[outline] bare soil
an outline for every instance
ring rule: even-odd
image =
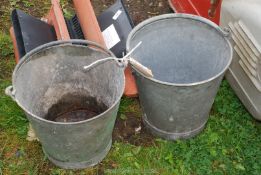
[[[150,146],[154,144],[154,137],[147,131],[142,122],[140,114],[134,113],[126,113],[126,120],[122,120],[119,116],[116,121],[114,130],[113,135],[113,140],[132,144],[136,146]]]
[[[156,16],[161,14],[170,13],[171,11],[167,0],[124,0],[124,4],[125,4],[134,23],[136,25],[144,20],[154,16]],[[92,1],[96,14],[98,14],[100,13],[111,5],[116,1],[113,0],[94,0]]]

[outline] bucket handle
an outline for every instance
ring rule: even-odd
[[[142,44],[142,41],[140,41],[129,53],[122,58],[107,58],[99,60],[96,61],[87,66],[84,66],[84,67],[85,70],[89,70],[99,64],[109,60],[114,60],[117,64],[120,67],[125,69],[128,65],[129,64],[130,64],[146,76],[152,78],[153,76],[153,74],[151,70],[143,65],[139,62],[134,59],[135,58],[130,57],[133,52]]]
[[[5,90],[5,94],[12,98],[12,100],[16,101],[15,100],[15,91],[13,87],[14,86],[8,86]]]
[[[225,28],[221,29],[222,33],[223,33],[224,37],[230,38],[231,36],[231,30],[227,27],[223,27]]]

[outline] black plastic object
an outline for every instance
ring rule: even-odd
[[[117,44],[113,43],[112,42],[113,47],[109,48],[117,57],[122,57],[124,53],[125,55],[126,49],[126,41],[128,36],[132,29],[133,29],[134,25],[124,4],[122,0],[117,0],[115,4],[114,4],[102,13],[97,19],[105,40],[106,45],[108,46],[106,42],[106,33],[104,36],[104,32],[106,32],[108,37],[113,40],[111,37],[115,37],[113,35],[115,35],[115,31],[113,32],[112,30],[116,30],[118,36],[115,36],[119,37],[120,41],[118,40]]]
[[[11,17],[15,35],[20,58],[33,49],[39,46],[49,42],[57,40],[56,37],[57,39],[55,32],[54,27],[34,17],[29,15],[18,9],[16,9],[12,11],[12,15]]]
[[[76,15],[74,16],[70,19],[68,20],[69,19],[65,19],[66,23],[69,33],[71,39],[84,39],[84,37],[80,24],[78,20],[78,18]]]

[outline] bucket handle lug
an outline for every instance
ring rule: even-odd
[[[15,102],[15,91],[13,87],[14,86],[8,86],[5,90],[5,94],[11,97],[13,101],[14,100]]]
[[[221,29],[222,33],[223,33],[224,37],[231,38],[231,30],[227,27],[223,27],[225,28]]]

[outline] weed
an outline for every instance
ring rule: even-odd
[[[0,32],[0,49],[1,47],[0,52],[0,59],[3,59],[7,57],[13,56],[13,51],[12,42],[9,36],[4,34],[1,34]]]
[[[134,106],[138,104],[134,102],[136,101],[135,100],[131,98],[125,97],[124,96],[121,100],[121,104],[119,109],[119,113],[122,114],[128,112],[133,112],[133,107],[136,107]]]
[[[21,0],[10,0],[10,5],[13,7],[17,7],[17,6],[20,1]]]
[[[67,19],[69,19],[74,15],[74,11],[71,5],[73,3],[69,0],[70,1],[66,0],[61,0],[60,2],[64,15]]]
[[[0,81],[3,80],[10,80],[12,73],[13,70],[15,65],[15,60],[13,59],[3,59],[5,60],[0,60]]]
[[[0,34],[0,69],[0,81],[5,79],[10,79],[12,73],[13,67],[14,69],[15,62],[13,58],[13,49],[11,40],[9,36],[5,34],[1,33]]]
[[[30,0],[22,0],[23,5],[27,8],[28,8],[34,5],[33,4]]]
[[[17,134],[24,138],[25,138],[27,131],[27,124],[28,122],[23,111],[22,111],[12,99],[4,94],[4,91],[7,86],[11,84],[10,83],[9,81],[1,81],[0,79],[0,128],[3,129],[8,129],[13,131]]]

